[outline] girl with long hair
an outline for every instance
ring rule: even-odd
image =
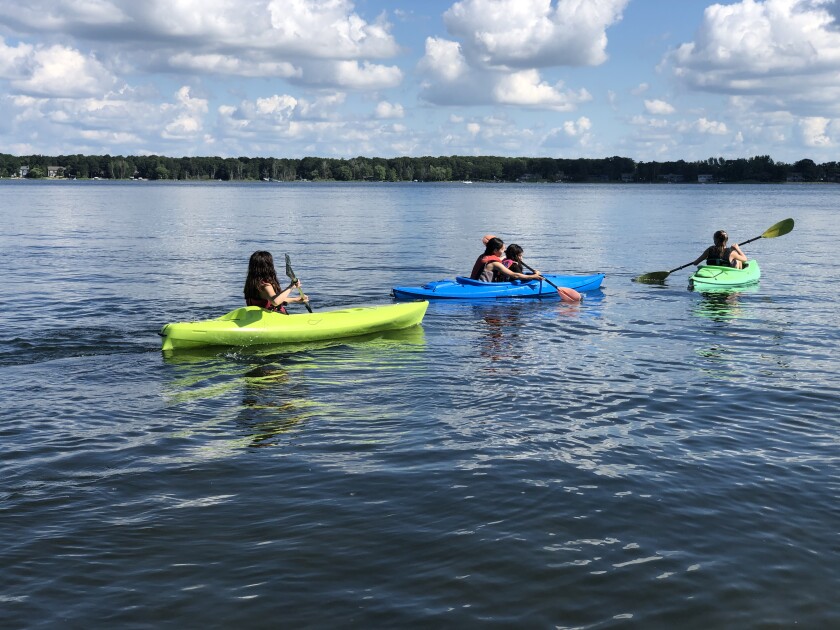
[[[697,265],[704,261],[708,265],[730,267],[741,269],[747,258],[736,242],[730,247],[727,246],[728,240],[728,235],[725,230],[718,230],[713,235],[713,240],[714,244],[706,249],[692,264]]]
[[[247,306],[259,306],[266,309],[279,311],[285,313],[284,304],[294,302],[306,302],[305,296],[289,297],[290,292],[295,288],[300,288],[301,284],[299,279],[292,283],[286,288],[281,290],[275,269],[272,254],[267,251],[261,250],[253,253],[249,260],[248,271],[244,287],[244,295]]]

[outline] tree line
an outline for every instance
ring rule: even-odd
[[[476,156],[402,157],[395,158],[359,157],[347,159],[308,157],[298,159],[251,157],[236,158],[98,155],[18,156],[0,153],[0,177],[44,177],[169,180],[284,181],[308,180],[345,181],[419,181],[426,182],[461,181],[614,182],[780,182],[791,181],[814,182],[840,182],[840,166],[837,161],[817,164],[811,159],[803,159],[791,164],[773,161],[768,155],[734,159],[716,158],[692,162],[684,161],[645,162],[617,156],[597,159],[585,158],[544,158]]]

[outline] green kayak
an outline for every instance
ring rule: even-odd
[[[407,328],[418,324],[423,320],[428,304],[427,300],[397,304],[288,315],[270,311],[255,306],[239,308],[216,319],[165,324],[159,333],[163,337],[162,350],[168,350],[216,345],[242,346],[314,341],[356,336],[372,333]]]
[[[697,291],[724,289],[734,289],[750,285],[760,281],[760,269],[756,260],[748,260],[742,269],[708,265],[699,267],[696,272],[689,277],[689,289]]]

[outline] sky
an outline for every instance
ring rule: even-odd
[[[840,0],[744,0],[715,3],[697,0],[307,0],[0,0],[0,152],[22,155],[86,154],[302,158],[306,157],[485,155],[572,158],[628,157],[640,161],[727,159],[765,155],[788,164],[808,157],[818,163],[837,160],[840,127]]]

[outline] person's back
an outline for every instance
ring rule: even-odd
[[[713,238],[714,244],[706,249],[692,264],[696,265],[705,260],[706,265],[740,268],[747,259],[737,244],[727,247],[728,239],[728,234],[723,230],[719,230],[714,233]]]

